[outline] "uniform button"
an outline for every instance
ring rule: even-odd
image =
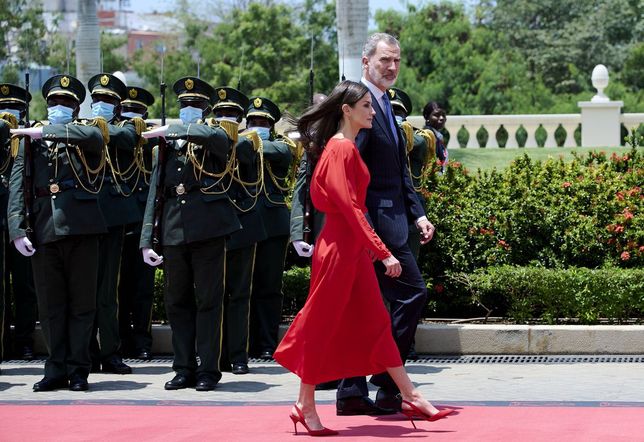
[[[50,184],[51,183],[55,181],[53,179],[49,179]]]
[[[143,190],[142,187],[139,187],[138,190],[141,191]]]
[[[56,199],[56,195],[52,195],[52,199]]]
[[[187,202],[185,200],[181,200],[181,204],[185,204]]]
[[[49,161],[48,166],[52,166],[52,163],[50,162]]]
[[[176,171],[181,171],[181,167],[180,167],[176,169],[178,170]]]

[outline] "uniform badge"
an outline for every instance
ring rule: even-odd
[[[186,190],[183,184],[181,183],[176,187],[176,191],[177,195],[181,195],[185,194]]]
[[[59,192],[60,190],[59,185],[55,183],[54,183],[49,186],[49,190],[51,194],[55,194]]]
[[[389,89],[388,91],[391,99],[393,99],[395,96],[395,91],[393,89]]]
[[[192,90],[194,87],[194,81],[191,79],[186,79],[184,83],[187,90]]]
[[[253,104],[255,108],[260,108],[262,105],[262,99],[258,97],[254,99]]]
[[[3,85],[0,89],[0,91],[4,96],[9,95],[10,90],[8,86],[7,85]]]
[[[218,92],[219,99],[221,100],[225,100],[227,96],[226,91],[227,90],[221,89]]]
[[[63,76],[60,80],[60,84],[63,88],[67,88],[69,86],[70,82],[70,81],[69,77],[65,76]]]
[[[130,89],[129,92],[129,96],[131,99],[135,99],[137,97],[138,93],[136,89]]]
[[[107,75],[103,75],[100,79],[100,84],[103,86],[107,86],[109,83],[109,77]]]

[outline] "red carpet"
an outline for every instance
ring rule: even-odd
[[[306,435],[294,436],[292,423],[288,418],[289,405],[252,406],[237,406],[115,405],[0,405],[0,441],[85,441],[90,440],[113,441],[170,441],[193,440],[240,441],[293,441],[308,440]],[[400,415],[377,418],[363,416],[351,417],[335,417],[334,405],[319,405],[319,412],[326,426],[341,431],[333,440],[360,440],[385,438],[406,439],[429,438],[433,441],[549,441],[644,441],[644,408],[633,406],[575,406],[571,407],[551,406],[454,406],[458,412],[438,422],[416,421],[417,431]]]

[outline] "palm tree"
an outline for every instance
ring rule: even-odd
[[[344,75],[349,80],[359,81],[362,75],[361,60],[362,48],[367,38],[368,34],[369,4],[369,0],[336,0],[336,12],[338,43],[339,57],[339,67],[340,75]]]
[[[77,11],[78,21],[78,25],[76,39],[76,76],[83,84],[87,84],[88,80],[93,76],[99,73],[101,68],[100,51],[100,34],[98,22],[96,0],[78,0],[78,7]],[[89,112],[89,93],[81,108],[81,116],[88,116]]]

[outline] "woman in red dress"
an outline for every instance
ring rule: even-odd
[[[355,145],[355,138],[361,129],[370,128],[374,114],[369,89],[360,83],[345,81],[336,86],[327,99],[307,111],[298,121],[298,130],[309,143],[311,156],[318,159],[311,181],[311,197],[316,208],[325,213],[326,221],[314,248],[309,296],[275,352],[274,359],[301,378],[300,393],[290,415],[297,433],[297,423],[301,423],[311,435],[322,436],[338,434],[322,426],[315,407],[315,385],[326,381],[387,371],[400,389],[403,401],[402,410],[407,416],[436,420],[449,414],[453,410],[438,410],[428,402],[414,386],[408,376],[392,335],[389,315],[382,300],[372,261],[380,260],[385,267],[387,276],[398,277],[401,272],[400,263],[385,246],[367,221],[365,199],[370,175]]]

